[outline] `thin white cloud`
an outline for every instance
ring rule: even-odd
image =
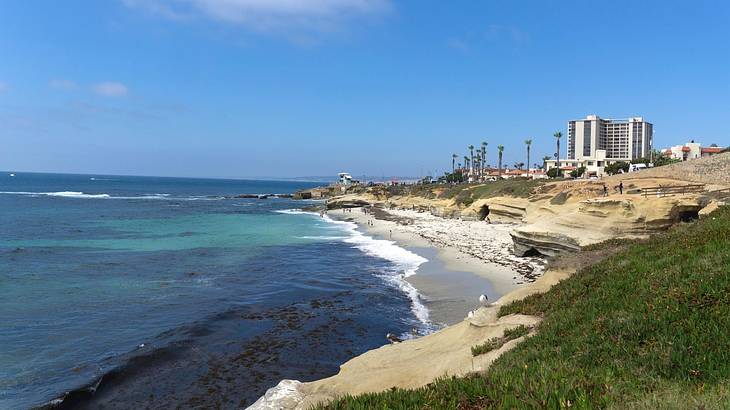
[[[467,53],[471,51],[471,47],[469,43],[459,38],[450,38],[447,42],[447,46],[452,49],[463,53]]]
[[[257,32],[278,34],[304,31],[324,32],[338,29],[343,21],[354,17],[379,15],[392,10],[391,0],[122,0],[125,5],[131,8],[143,10],[166,18],[178,20],[203,18],[242,26]]]
[[[496,24],[492,24],[487,27],[485,36],[487,40],[497,42],[502,41],[506,39],[516,44],[523,44],[531,42],[531,38],[530,34],[515,26],[507,26]]]
[[[63,79],[53,79],[49,81],[49,86],[52,88],[62,90],[72,90],[76,88],[77,86],[74,82],[69,80]]]
[[[513,48],[518,48],[531,44],[531,37],[529,33],[516,26],[508,26],[496,24],[490,24],[484,30],[468,32],[458,37],[447,38],[446,45],[453,50],[466,54],[477,51],[489,44],[501,44]]]
[[[94,92],[101,96],[110,97],[122,97],[128,95],[128,88],[124,84],[116,82],[103,82],[93,86]]]

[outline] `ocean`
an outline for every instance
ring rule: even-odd
[[[12,177],[5,171],[0,174],[0,409],[23,409],[52,404],[64,408],[236,408],[250,404],[282,379],[313,380],[336,374],[340,364],[361,353],[384,344],[386,332],[404,335],[428,332],[433,327],[415,289],[403,280],[427,260],[386,240],[373,239],[358,230],[354,224],[299,210],[313,203],[283,198],[234,198],[240,194],[283,194],[321,184],[298,182],[18,173]]]

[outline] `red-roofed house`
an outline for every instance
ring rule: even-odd
[[[707,157],[721,153],[723,148],[714,146],[702,148],[700,143],[692,141],[685,144],[671,147],[662,151],[668,157],[685,161],[705,157]]]

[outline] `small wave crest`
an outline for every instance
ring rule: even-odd
[[[20,192],[2,191],[0,194],[18,195],[35,196],[47,196],[58,197],[81,198],[110,198],[111,196],[107,194],[90,194],[82,192],[69,191],[51,192]]]
[[[42,192],[8,191],[0,191],[0,194],[29,196],[34,197],[44,196],[51,197],[58,197],[82,199],[106,199],[129,200],[164,200],[187,201],[212,200],[220,200],[226,198],[219,196],[183,196],[177,197],[170,194],[162,193],[121,196],[115,196],[105,193],[88,193],[77,191]]]
[[[429,260],[399,246],[393,241],[373,238],[358,231],[355,223],[343,221],[336,221],[325,215],[324,219],[329,222],[342,225],[351,235],[343,241],[352,245],[366,254],[390,261],[396,266],[395,274],[381,275],[381,278],[399,288],[412,300],[412,311],[419,321],[430,328],[432,324],[429,318],[429,310],[423,305],[419,292],[405,278],[415,275],[419,266]]]
[[[301,210],[302,209],[287,209],[283,210],[277,210],[273,212],[277,213],[293,215],[308,215],[319,216],[319,214],[314,212]]]
[[[399,246],[393,241],[381,239],[376,239],[357,230],[357,226],[354,222],[335,220],[324,214],[321,218],[330,224],[339,225],[348,235],[337,239],[349,244],[368,255],[387,260],[395,265],[394,272],[379,275],[384,281],[398,288],[411,299],[411,310],[418,320],[429,330],[433,330],[433,325],[430,320],[428,308],[421,302],[421,297],[416,288],[404,279],[415,274],[419,266],[429,260]],[[274,211],[283,214],[320,216],[318,213],[294,209]]]

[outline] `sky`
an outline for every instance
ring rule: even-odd
[[[0,2],[0,170],[22,171],[205,177],[294,177],[333,175],[339,172],[378,176],[421,176],[451,169],[451,154],[467,155],[467,145],[486,141],[489,164],[497,164],[497,144],[505,145],[505,165],[526,161],[525,139],[532,139],[532,163],[555,152],[554,131],[566,132],[567,121],[595,114],[613,119],[639,115],[654,124],[657,149],[693,140],[730,146],[730,1],[450,0],[83,0],[47,1],[5,0]]]

